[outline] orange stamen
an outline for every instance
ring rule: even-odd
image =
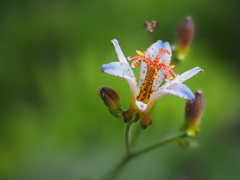
[[[169,63],[170,64],[170,62],[166,62],[160,63],[160,61],[163,55],[167,53],[167,54],[171,55],[171,51],[170,53],[168,50],[161,48],[159,48],[159,51],[155,58],[152,60],[150,55],[146,52],[142,51],[137,51],[137,54],[140,56],[131,57],[127,58],[130,60],[134,60],[132,63],[132,67],[140,66],[140,62],[145,62],[147,65],[147,72],[144,80],[140,88],[139,95],[138,93],[137,100],[139,101],[147,104],[153,92],[152,88],[153,86],[153,82],[158,76],[158,71],[162,69],[163,70],[165,70],[165,76],[166,80],[172,80],[175,78],[170,74],[172,74],[175,76],[179,75],[173,71],[172,68],[176,67],[174,65],[165,65]]]

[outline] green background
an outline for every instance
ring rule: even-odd
[[[100,85],[113,87],[121,96],[126,109],[130,102],[130,91],[126,80],[100,72],[101,65],[118,60],[110,40],[118,39],[125,56],[135,56],[135,50],[146,50],[151,41],[144,25],[145,21],[158,20],[159,25],[155,32],[155,40],[160,39],[174,44],[177,27],[187,16],[191,16],[195,24],[196,30],[190,53],[186,61],[177,66],[176,72],[181,73],[194,67],[198,66],[204,69],[205,73],[199,73],[185,83],[194,91],[201,90],[206,97],[206,106],[201,125],[201,132],[196,138],[200,144],[199,148],[191,149],[183,148],[176,143],[172,143],[141,156],[128,163],[117,179],[121,180],[132,179],[144,180],[148,179],[181,180],[221,180],[225,179],[234,180],[240,177],[240,160],[239,83],[239,55],[240,5],[239,1],[209,0],[196,1],[186,0],[173,0],[167,1],[153,0],[143,1],[131,0],[113,1],[101,0],[70,0],[66,1],[56,0],[47,1],[29,0],[17,1],[12,0],[0,2],[0,179],[33,180],[51,179],[66,180],[97,180],[105,174],[118,163],[125,152],[124,141],[124,122],[111,116],[99,97],[97,89]],[[158,141],[165,137],[179,133],[179,126],[184,122],[184,112],[185,100],[175,96],[165,96],[156,103],[151,114],[153,124],[141,132],[135,144],[134,149],[140,149]],[[133,128],[133,133],[141,126],[137,124]],[[133,71],[138,72],[137,68]]]

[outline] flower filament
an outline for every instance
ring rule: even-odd
[[[138,100],[136,101],[142,102],[146,104],[148,103],[152,93],[153,93],[153,85],[154,79],[158,78],[158,71],[161,70],[165,70],[165,76],[166,80],[172,80],[175,78],[170,74],[173,74],[175,76],[179,75],[172,70],[175,66],[173,65],[166,65],[171,62],[166,62],[160,63],[160,61],[163,55],[167,53],[167,54],[171,55],[171,52],[162,48],[158,48],[159,51],[155,58],[155,59],[152,60],[150,56],[147,52],[143,51],[136,51],[139,56],[132,57],[128,57],[129,60],[134,60],[132,63],[132,67],[136,67],[140,66],[140,62],[145,62],[147,66],[147,70],[145,78],[142,84],[141,84],[139,93],[136,98]]]

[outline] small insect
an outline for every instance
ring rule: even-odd
[[[146,26],[149,33],[153,33],[154,29],[158,24],[156,21],[152,21],[152,23],[146,22],[145,21],[145,26]]]

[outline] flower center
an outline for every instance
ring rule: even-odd
[[[132,57],[128,57],[129,60],[134,60],[132,63],[132,67],[136,67],[140,66],[140,62],[145,62],[147,66],[147,70],[145,78],[142,84],[141,85],[139,93],[136,98],[139,102],[142,102],[146,104],[148,103],[151,96],[153,92],[153,85],[154,79],[158,78],[158,71],[162,69],[163,70],[165,70],[165,76],[166,80],[171,80],[175,78],[170,74],[172,74],[175,76],[179,75],[177,74],[171,69],[175,67],[174,65],[166,65],[171,62],[166,62],[160,63],[160,59],[161,59],[163,55],[167,53],[167,54],[172,55],[170,54],[172,53],[167,50],[160,48],[159,47],[159,51],[155,58],[155,59],[152,60],[149,54],[146,53],[148,52],[141,51],[137,51],[137,54],[140,56]]]

